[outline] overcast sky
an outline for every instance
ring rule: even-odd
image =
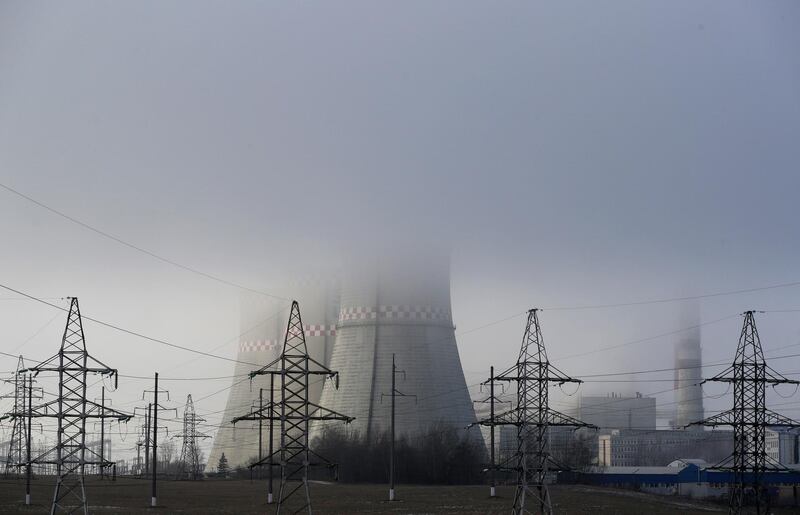
[[[800,6],[797,2],[593,1],[579,2],[188,2],[68,3],[4,2],[0,4],[0,182],[84,222],[184,265],[266,292],[284,276],[311,264],[335,262],[345,251],[389,245],[444,245],[452,249],[453,310],[468,384],[483,378],[489,361],[501,366],[514,361],[524,325],[522,317],[472,331],[535,306],[547,308],[632,301],[737,290],[799,281],[798,194],[800,187]],[[85,313],[155,337],[206,351],[237,339],[239,291],[159,261],[103,238],[0,188],[0,283],[46,298],[78,295]],[[679,330],[681,305],[669,303],[633,308],[545,311],[541,318],[552,359]],[[88,350],[127,374],[225,375],[233,369],[228,362],[194,357],[87,323]],[[0,300],[1,350],[43,358],[57,351],[64,316],[28,301]],[[671,365],[673,336],[556,363],[575,376]],[[697,306],[705,323],[749,309],[800,309],[800,286],[703,300]],[[731,318],[702,327],[706,361],[732,358],[742,320]],[[759,314],[765,349],[800,343],[799,313]],[[169,384],[175,399],[208,394],[227,385],[226,381]],[[587,391],[661,391],[671,384],[586,384]],[[119,406],[135,401],[145,382],[128,380],[117,393]],[[222,409],[224,392],[201,403],[200,412]],[[797,357],[771,363],[784,372],[800,372]],[[800,417],[800,398],[780,411]],[[13,359],[0,356],[0,370],[13,370]],[[235,344],[216,351],[234,357]],[[776,354],[799,353],[799,345]]]

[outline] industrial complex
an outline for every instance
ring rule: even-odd
[[[346,429],[354,436],[369,439],[389,430],[388,404],[382,399],[391,392],[392,358],[404,373],[399,385],[404,395],[396,428],[398,435],[416,436],[441,424],[462,428],[476,421],[458,354],[451,311],[449,264],[447,256],[432,254],[424,258],[386,258],[354,263],[343,271],[294,282],[289,289],[296,297],[302,308],[306,341],[311,358],[339,372],[338,385],[319,377],[310,379],[309,401],[356,418]],[[225,422],[270,399],[270,380],[262,376],[242,380],[249,372],[275,360],[281,353],[288,312],[279,301],[246,294],[242,299],[241,337],[233,381],[225,412]],[[212,468],[224,452],[231,467],[247,465],[259,456],[257,421],[246,421],[220,425],[208,461]],[[312,424],[311,440],[323,433],[328,424]],[[280,386],[276,384],[273,389],[279,394]],[[262,437],[262,444],[265,448],[268,440]],[[280,445],[276,434],[273,443]]]

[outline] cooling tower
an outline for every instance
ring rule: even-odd
[[[682,317],[684,327],[695,326],[685,332],[683,337],[675,344],[675,363],[674,386],[676,390],[676,411],[675,424],[676,428],[682,428],[690,423],[702,420],[704,416],[702,387],[699,385],[702,381],[702,369],[701,340],[699,324],[699,317],[696,307]],[[703,426],[689,426],[689,430],[703,431]]]
[[[289,313],[289,302],[273,299],[255,294],[244,294],[240,301],[240,339],[238,346],[234,376],[225,411],[209,456],[207,469],[212,470],[216,469],[220,456],[224,453],[231,467],[246,465],[253,458],[258,456],[258,422],[242,421],[233,426],[230,421],[258,406],[259,388],[263,388],[264,405],[268,403],[270,394],[269,376],[257,376],[251,381],[246,376],[252,371],[272,362],[281,354]],[[310,356],[321,363],[328,364],[333,347],[339,308],[339,293],[335,275],[323,278],[318,277],[295,281],[281,291],[284,295],[298,300],[301,309],[307,345]],[[322,381],[312,377],[309,395],[311,402],[318,403],[322,390]],[[268,453],[268,421],[263,421],[263,457]],[[276,450],[279,445],[280,424],[276,422],[274,433],[274,443]],[[280,401],[280,383],[275,381],[275,401]]]
[[[405,372],[398,375],[396,388],[407,397],[397,397],[396,432],[400,435],[419,435],[440,424],[463,428],[476,420],[458,354],[451,312],[448,258],[444,256],[420,258],[395,256],[353,266],[343,275],[336,339],[329,365],[331,369],[339,372],[339,389],[327,380],[320,403],[327,408],[357,418],[347,428],[370,439],[389,429],[391,382],[393,353],[398,369]],[[319,425],[312,430],[312,437],[321,434]]]

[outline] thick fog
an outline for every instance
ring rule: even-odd
[[[185,267],[267,293],[287,275],[318,267],[337,267],[347,255],[433,247],[450,251],[453,316],[468,385],[485,378],[490,364],[505,367],[516,359],[527,308],[539,307],[550,358],[562,370],[577,377],[672,367],[672,347],[685,325],[680,301],[589,309],[556,309],[697,296],[800,282],[798,221],[800,106],[800,5],[795,2],[612,2],[355,2],[307,3],[210,2],[62,3],[3,2],[0,6],[0,183],[85,224]],[[158,339],[235,358],[240,289],[168,263],[74,223],[0,187],[0,283],[48,300],[78,295],[85,314]],[[706,363],[732,360],[744,309],[767,310],[756,316],[767,356],[800,354],[800,316],[800,284],[697,300]],[[231,362],[199,356],[86,322],[88,351],[125,374],[148,376],[156,369],[165,377],[218,377],[232,374]],[[53,308],[1,291],[2,351],[41,359],[56,353],[66,316]],[[655,393],[673,387],[668,372],[588,379],[581,391]],[[192,392],[201,414],[222,410],[229,379],[166,383],[175,401]],[[136,404],[149,381],[123,377],[114,404],[126,409]],[[800,378],[800,358],[771,361],[772,367]],[[800,399],[773,398],[784,414],[800,417]],[[708,399],[706,409],[723,409],[731,398]],[[0,355],[0,371],[12,371],[16,360]],[[668,391],[658,397],[667,412],[674,395]]]

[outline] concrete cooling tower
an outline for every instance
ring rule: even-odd
[[[675,428],[682,428],[692,422],[700,421],[704,418],[702,382],[702,370],[701,337],[699,325],[699,316],[695,308],[682,317],[685,328],[693,325],[675,345],[675,361],[674,386],[676,390],[676,403]],[[689,426],[687,430],[703,431],[703,426]]]
[[[398,435],[418,435],[440,423],[462,428],[476,420],[460,361],[451,313],[449,263],[445,256],[428,258],[394,256],[367,264],[354,265],[343,277],[336,340],[328,367],[339,372],[339,389],[327,380],[322,394],[321,405],[356,418],[347,428],[369,439],[389,429],[390,419],[390,401],[384,396],[391,393],[392,355],[394,354],[398,370],[405,370],[405,378],[399,374],[396,388],[404,394],[417,397],[398,397],[396,428]],[[320,425],[312,429],[312,439],[320,434]]]
[[[255,294],[244,294],[240,301],[240,337],[233,380],[225,411],[209,456],[207,470],[215,470],[223,452],[232,468],[248,464],[251,459],[258,456],[258,422],[242,421],[233,426],[230,421],[258,406],[259,388],[263,388],[264,405],[268,403],[270,392],[269,376],[255,376],[251,382],[247,376],[250,372],[274,361],[281,353],[289,315],[289,303]],[[297,299],[300,304],[309,354],[321,363],[328,363],[333,348],[339,311],[339,298],[338,285],[335,277],[325,278],[314,278],[294,282],[281,291],[284,296]],[[310,387],[310,400],[315,403],[319,401],[322,391],[322,382],[313,378]],[[268,422],[263,422],[263,455],[266,456],[268,445]],[[279,446],[279,427],[275,427],[274,446]],[[276,381],[275,390],[276,402],[280,395],[280,384]]]

